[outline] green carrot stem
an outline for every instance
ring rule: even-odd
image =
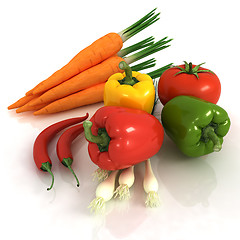
[[[163,72],[170,68],[173,64],[174,63],[169,63],[171,64],[166,65],[151,72],[147,73],[152,79],[159,78],[162,74]]]
[[[172,39],[166,40],[168,38],[166,37],[157,42],[138,52],[128,57],[124,58],[128,65],[136,61],[146,57],[152,54],[162,50],[170,46],[171,45],[165,45],[168,43],[171,41],[172,41]]]
[[[121,32],[126,33],[126,32],[131,30],[138,26],[138,25],[142,23],[148,19],[155,14],[155,12],[157,8],[155,8],[143,17],[130,26],[121,31]]]
[[[155,8],[139,20],[130,26],[118,33],[122,38],[123,42],[124,42],[133,36],[146,28],[155,22],[159,19],[158,16],[161,13],[155,14],[156,8]]]
[[[148,60],[138,64],[136,64],[133,66],[131,66],[132,71],[139,71],[149,68],[154,67],[156,64],[156,59],[154,58],[152,58]]]
[[[42,163],[41,169],[44,171],[47,171],[52,177],[52,182],[50,187],[46,189],[48,190],[48,191],[52,189],[54,182],[54,176],[51,170],[51,166],[53,166],[48,162],[44,162],[46,163]]]
[[[139,50],[148,46],[149,46],[154,43],[154,37],[152,36],[150,37],[145,39],[137,43],[125,48],[120,50],[117,55],[120,57],[123,57],[135,51]]]
[[[127,32],[123,33],[122,37],[124,40],[125,41],[132,37],[133,36],[140,32],[154,23],[160,19],[158,16],[161,14],[159,13],[157,14],[151,18],[139,25],[133,29]]]

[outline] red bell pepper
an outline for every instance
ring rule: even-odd
[[[136,109],[112,106],[104,106],[96,111],[96,112],[90,120],[83,123],[85,135],[86,139],[89,141],[88,150],[91,160],[102,169],[109,170],[115,170],[129,167],[148,159],[157,153],[160,149],[163,141],[164,131],[162,126],[158,119],[144,111]]]

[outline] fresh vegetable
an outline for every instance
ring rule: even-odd
[[[177,96],[182,95],[194,96],[216,104],[220,97],[221,90],[221,86],[220,81],[216,74],[211,71],[211,70],[201,67],[202,64],[197,65],[193,65],[190,63],[185,62],[185,65],[182,65],[170,68],[163,73],[159,80],[158,88],[158,92],[159,98],[162,104],[165,105],[168,101]]]
[[[21,107],[28,103],[30,101],[38,97],[40,95],[38,94],[34,95],[24,96],[9,106],[8,105],[8,110],[11,110],[12,109]]]
[[[198,98],[189,96],[177,96],[171,100],[163,107],[161,115],[162,123],[166,133],[176,144],[179,149],[186,155],[192,157],[197,157],[221,150],[224,136],[228,133],[230,126],[230,120],[226,111],[219,106]]]
[[[109,77],[115,73],[122,72],[124,71],[118,67],[121,61],[125,61],[126,63],[130,64],[151,54],[167,48],[170,45],[165,45],[171,41],[171,39],[167,40],[164,38],[159,41],[140,51],[130,56],[123,58],[117,56],[113,56],[90,68],[82,72],[68,80],[49,90],[44,93],[36,99],[30,104],[31,106],[40,104],[44,103],[48,103],[53,101],[64,97],[79,91],[101,83],[105,83]]]
[[[111,76],[108,80],[105,85],[104,92],[104,106],[121,106],[125,107],[138,109],[143,110],[151,114],[154,104],[155,94],[155,90],[152,78],[146,74],[142,74],[138,72],[132,72],[131,68],[127,64],[127,63],[123,61],[119,63],[119,68],[125,71],[124,73],[116,73]]]
[[[89,208],[96,213],[100,213],[104,212],[105,208],[105,203],[110,200],[114,196],[115,184],[116,179],[118,172],[118,170],[114,170],[116,171],[111,172],[110,176],[104,180],[104,181],[99,184],[96,190],[96,198],[90,203]]]
[[[119,197],[120,200],[128,200],[130,197],[130,193],[129,189],[131,188],[134,183],[135,178],[134,173],[134,166],[131,166],[131,167],[124,169],[120,174],[118,181],[119,185],[115,191],[114,194],[115,194],[115,198],[118,197]]]
[[[51,170],[52,164],[51,160],[48,154],[48,145],[49,143],[53,138],[56,134],[65,128],[77,123],[79,123],[87,119],[88,115],[89,114],[84,115],[86,116],[67,119],[53,124],[43,130],[37,137],[34,143],[33,150],[33,155],[34,161],[36,165],[40,170],[45,171],[46,171],[51,174],[52,178],[52,182],[50,187],[46,190],[48,190],[52,189],[54,182],[54,176]]]
[[[147,207],[158,207],[160,204],[160,199],[158,193],[157,194],[158,188],[158,182],[152,170],[150,159],[149,159],[145,161],[145,172],[143,185],[144,189],[147,194],[147,198],[145,203]]]
[[[37,111],[41,109],[42,109],[48,105],[48,104],[45,103],[33,106],[29,106],[29,105],[27,102],[26,104],[16,109],[16,113],[21,113],[29,111]]]
[[[109,170],[114,170],[127,168],[143,161],[151,157],[157,153],[161,147],[163,140],[163,128],[160,122],[152,115],[144,111],[137,109],[133,109],[116,106],[104,106],[96,111],[90,121],[84,121],[83,125],[86,139],[89,141],[88,149],[91,160],[102,169]]]
[[[65,97],[52,102],[53,103],[37,105],[36,112],[35,110],[34,115],[48,114],[60,112],[68,110],[87,105],[95,103],[102,102],[104,98],[104,87],[106,83],[102,83],[98,84]],[[153,58],[142,63],[133,66],[132,69],[138,70],[139,69],[143,69],[153,65],[154,63]],[[150,76],[152,76],[155,78],[159,77],[165,70],[169,68],[171,64],[170,64],[155,70],[147,74]],[[17,112],[30,110],[34,110],[34,106],[30,107],[29,104],[26,105],[16,110]]]
[[[101,169],[102,168],[98,168],[98,169],[94,171],[93,176],[93,181],[96,179],[100,182],[105,180],[109,175],[109,173],[112,171]]]
[[[73,156],[71,150],[72,142],[84,131],[83,124],[78,124],[65,130],[59,138],[57,143],[56,150],[58,158],[62,164],[70,170],[74,176],[77,182],[77,186],[80,186],[79,181],[71,166],[73,162]],[[87,115],[88,117],[88,112]]]
[[[124,42],[136,34],[141,31],[155,22],[159,19],[159,13],[155,14],[156,9],[154,9],[138,21],[132,25],[118,33],[109,33],[102,37],[98,39],[90,45],[82,50],[68,63],[60,69],[54,73],[48,78],[40,83],[30,91],[25,94],[29,95],[34,94],[41,93],[69,79],[83,71],[96,65],[110,57],[118,53],[122,47]]]
[[[64,111],[82,106],[100,102],[104,101],[103,100],[104,87],[105,83],[101,83],[83,90],[60,99],[48,104],[44,107],[34,112],[34,115],[38,115],[55,113]]]
[[[9,110],[16,108],[20,108],[21,106],[21,109],[17,109],[17,113],[28,111],[31,111],[37,109],[37,108],[30,107],[29,104],[31,105],[33,99],[35,99],[41,95],[42,93],[40,94],[36,94],[26,95],[15,102],[8,107]],[[117,55],[120,57],[123,57],[133,52],[149,46],[154,43],[154,37],[150,37],[128,47],[124,48],[119,51]],[[144,69],[155,66],[155,59],[151,59],[143,63],[137,64],[136,67],[139,70],[141,70],[141,65]]]
[[[64,98],[62,98],[51,103],[45,103],[37,105],[31,106],[33,100],[37,98],[40,94],[33,95],[22,97],[26,100],[24,102],[20,99],[15,103],[10,106],[9,105],[9,109],[17,108],[15,113],[20,113],[28,111],[36,111],[36,112],[35,115],[43,114],[48,113],[53,113],[67,110],[71,109],[85,105],[98,102],[103,101],[103,84],[97,84],[97,85],[85,89],[74,94],[72,94]],[[131,67],[134,69],[137,71],[155,66],[156,60],[153,58]],[[146,39],[142,45],[142,46],[147,45],[151,42]],[[134,45],[129,47],[134,49]],[[21,102],[21,104],[16,104],[17,102]],[[120,51],[125,51],[125,48]],[[43,109],[38,112],[37,111],[37,110]],[[159,71],[163,71],[160,68]],[[46,107],[48,108],[43,108]]]

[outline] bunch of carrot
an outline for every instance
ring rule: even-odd
[[[17,108],[16,112],[19,113],[27,111],[34,111],[34,115],[46,114],[60,112],[78,107],[103,101],[103,94],[105,82],[114,73],[123,71],[118,66],[121,61],[125,61],[130,64],[151,54],[166,48],[171,40],[166,37],[155,43],[151,37],[129,47],[122,49],[123,43],[128,39],[152,24],[158,20],[159,13],[155,13],[156,9],[154,9],[138,21],[129,27],[118,33],[109,33],[98,39],[90,45],[82,50],[68,63],[45,80],[41,82],[28,92],[20,99],[8,107],[9,110]],[[149,60],[131,67],[135,71],[142,70],[151,67],[155,65],[155,59]],[[125,56],[138,50],[140,51],[130,56]]]

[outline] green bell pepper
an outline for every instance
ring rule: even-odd
[[[228,133],[230,126],[230,120],[226,111],[217,105],[195,97],[187,96],[177,96],[171,100],[163,107],[161,115],[161,120],[166,133],[184,154],[191,157],[199,157],[213,152],[217,152],[221,150],[224,136]]]

